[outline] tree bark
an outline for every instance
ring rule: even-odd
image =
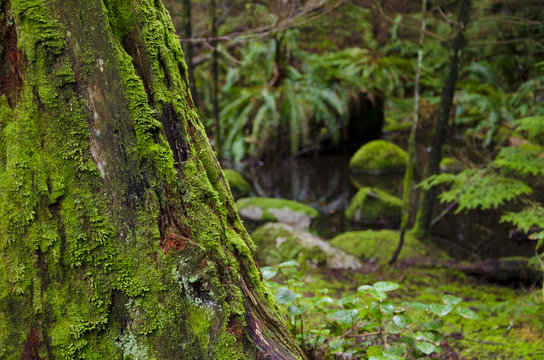
[[[193,101],[196,105],[199,103],[195,80],[194,75],[194,68],[193,59],[194,55],[193,42],[187,42],[184,49],[186,61],[187,68],[188,80],[190,85],[190,89]],[[183,26],[183,36],[186,38],[192,38],[192,23],[191,0],[183,0],[183,7],[182,20]]]
[[[403,182],[403,188],[402,199],[403,201],[399,241],[397,246],[389,262],[389,265],[394,264],[398,258],[403,247],[405,235],[412,212],[412,202],[413,180],[416,162],[416,133],[419,120],[419,108],[420,86],[421,73],[422,67],[423,53],[424,37],[426,25],[426,16],[427,0],[422,0],[421,7],[421,18],[420,34],[418,44],[418,54],[416,71],[414,84],[414,108],[412,121],[408,144],[408,154]]]
[[[238,217],[232,196],[192,103],[181,46],[161,1],[143,0],[123,1],[107,0],[0,0],[0,264],[0,359],[247,359],[254,358],[287,359],[304,357],[288,331],[254,260],[255,247]]]
[[[211,65],[212,81],[212,101],[215,136],[215,148],[218,158],[221,159],[221,148],[222,144],[220,123],[219,102],[219,85],[218,80],[219,76],[218,59],[218,55],[219,53],[217,48],[218,44],[217,40],[211,41],[212,51],[212,61]],[[216,0],[210,0],[210,11],[211,33],[211,37],[215,39],[217,36],[217,19]]]
[[[451,49],[451,56],[449,64],[449,70],[442,89],[441,100],[439,106],[438,115],[434,130],[431,149],[427,163],[425,178],[439,173],[439,166],[442,156],[442,148],[446,138],[446,133],[456,85],[458,77],[458,66],[460,54],[464,46],[464,32],[469,20],[470,8],[470,0],[460,0],[458,21],[459,25],[456,36],[454,37]],[[421,197],[414,227],[414,232],[419,239],[427,239],[430,235],[431,223],[433,207],[436,197],[436,187],[433,187],[428,190],[424,191]]]

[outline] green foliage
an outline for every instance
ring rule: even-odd
[[[462,306],[462,299],[449,294],[443,295],[441,303],[404,302],[400,303],[389,295],[400,287],[398,283],[387,281],[379,281],[371,285],[359,286],[356,293],[336,299],[329,295],[329,290],[323,288],[316,291],[307,288],[303,280],[304,274],[297,269],[298,263],[290,261],[274,267],[266,267],[262,269],[263,275],[267,280],[277,279],[268,283],[276,295],[276,300],[282,307],[288,320],[290,329],[297,338],[302,348],[308,352],[322,355],[325,359],[347,356],[362,359],[421,359],[433,353],[440,354],[443,350],[438,346],[444,337],[441,332],[446,324],[445,319],[454,320],[464,318],[471,320],[478,320],[477,314],[469,308]]]
[[[502,175],[486,169],[467,169],[458,174],[445,173],[431,176],[420,185],[427,189],[442,183],[449,184],[449,190],[439,195],[442,202],[458,202],[457,212],[478,208],[486,209],[495,208],[521,195],[528,195],[533,191],[524,181]]]
[[[403,173],[406,167],[407,155],[406,151],[394,144],[385,140],[373,140],[360,147],[350,160],[350,169],[356,172],[360,172],[372,174]]]
[[[520,118],[524,118],[519,130],[528,130],[531,137],[537,132],[541,131],[541,121],[544,114],[544,107],[542,103],[536,100],[544,79],[544,74],[523,82],[513,91],[508,91],[506,85],[497,78],[496,74],[492,72],[490,65],[482,63],[471,63],[466,69],[466,78],[460,82],[461,91],[459,93],[456,123],[470,125],[472,133],[484,133],[484,145],[491,145],[500,125],[504,124],[514,126],[520,123]],[[536,68],[542,73],[542,64]]]

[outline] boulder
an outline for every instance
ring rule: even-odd
[[[274,198],[252,197],[237,200],[236,205],[242,218],[255,221],[278,222],[288,224],[300,229],[307,229],[313,219],[319,215],[318,211],[309,206],[303,204],[292,200]]]
[[[223,172],[232,192],[234,199],[237,199],[248,195],[250,188],[249,184],[243,177],[240,173],[234,170],[230,169],[224,169]]]
[[[254,231],[252,237],[257,247],[257,258],[262,265],[271,265],[278,264],[285,261],[294,260],[314,266],[325,266],[332,269],[360,270],[364,267],[358,259],[335,247],[315,235],[286,224],[276,223],[267,223]]]
[[[350,167],[351,171],[372,174],[381,174],[402,173],[405,169],[407,158],[407,153],[397,145],[384,140],[374,140],[362,146],[353,156],[350,161]]]
[[[394,230],[367,230],[348,232],[339,235],[332,239],[330,244],[360,259],[370,263],[385,264],[389,261],[397,246],[399,239],[399,232]],[[448,256],[433,244],[420,242],[410,231],[405,234],[405,241],[399,258],[423,258],[427,257],[446,260]]]
[[[441,160],[439,167],[440,165],[440,172],[443,173],[453,173],[457,174],[463,170],[463,165],[461,162],[454,158],[448,157],[446,157]]]
[[[364,187],[359,190],[346,210],[345,215],[347,219],[354,222],[365,223],[399,222],[401,217],[402,205],[402,200],[399,198],[377,188]]]

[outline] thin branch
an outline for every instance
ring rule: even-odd
[[[383,17],[386,20],[391,23],[395,23],[395,20],[386,14],[381,5],[377,0],[373,0],[374,5],[378,8],[379,12]],[[424,33],[425,35],[436,39],[442,42],[444,42],[448,40],[442,37],[437,34],[427,30],[425,30]],[[399,23],[399,26],[419,32],[420,30],[419,26],[414,26],[402,23]]]
[[[264,26],[255,28],[250,30],[235,32],[225,35],[213,37],[201,37],[180,39],[181,42],[202,43],[220,41],[239,41],[237,42],[247,41],[254,38],[263,38],[288,29],[300,26],[317,19],[331,12],[338,7],[348,1],[346,0],[340,0],[323,7],[324,1],[320,2],[311,6],[305,6],[300,9],[291,16],[285,19],[278,24],[272,26]]]
[[[515,39],[510,39],[494,41],[487,41],[475,42],[471,43],[471,46],[476,47],[488,45],[501,45],[513,43],[524,42],[529,42],[543,49],[544,49],[544,45],[531,38],[517,38]]]

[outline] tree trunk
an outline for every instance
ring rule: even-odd
[[[219,104],[219,99],[218,95],[219,91],[218,76],[219,78],[218,59],[218,48],[217,50],[218,43],[216,39],[211,41],[212,51],[212,61],[211,65],[212,81],[212,101],[215,135],[215,148],[218,158],[221,159],[221,148],[222,144],[220,123]],[[216,4],[215,0],[210,0],[210,11],[211,33],[211,37],[214,39],[217,37],[217,21]]]
[[[255,262],[253,244],[239,218],[227,184],[192,103],[181,46],[161,1],[72,0],[0,0],[0,359],[248,359],[252,358],[291,359],[304,357],[288,331]]]
[[[459,57],[464,45],[464,32],[469,20],[470,8],[470,0],[460,0],[458,21],[459,25],[457,33],[453,40],[449,65],[449,70],[442,89],[441,99],[433,135],[431,150],[426,169],[425,178],[439,173],[439,166],[442,156],[442,148],[445,141],[447,128],[458,76],[458,69]],[[431,222],[433,207],[436,197],[436,187],[432,188],[423,192],[422,194],[414,227],[414,231],[417,237],[421,239],[427,239],[430,235]]]
[[[186,43],[184,51],[186,55],[186,63],[187,67],[188,79],[190,85],[190,89],[193,101],[196,105],[199,103],[195,80],[194,75],[194,67],[193,60],[194,54],[193,47],[193,43],[189,41]],[[183,0],[183,11],[182,16],[183,36],[186,38],[192,38],[192,29],[191,0]]]
[[[397,246],[389,262],[389,265],[394,264],[398,258],[403,247],[405,235],[412,212],[412,203],[413,179],[416,162],[416,133],[419,120],[419,108],[420,86],[421,73],[422,67],[423,53],[424,37],[426,25],[426,16],[427,0],[422,0],[421,9],[421,20],[420,35],[418,43],[418,54],[416,71],[414,84],[414,108],[412,121],[408,144],[408,155],[403,182],[403,188],[402,199],[403,201],[399,241]]]

